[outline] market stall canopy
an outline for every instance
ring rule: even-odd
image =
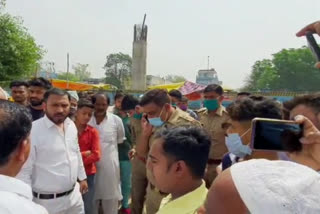
[[[178,83],[167,84],[161,85],[149,86],[148,88],[149,90],[156,89],[165,89],[169,91],[176,89],[177,90],[183,86],[185,82],[180,82]]]
[[[91,84],[81,83],[69,81],[64,80],[52,79],[51,82],[53,86],[54,87],[67,90],[86,91],[86,90],[99,89],[108,90],[113,88],[113,86],[109,84],[99,84],[93,85]]]
[[[185,96],[190,100],[196,100],[201,98],[201,93],[205,88],[207,86],[199,84],[191,82],[192,81],[186,81],[184,82],[175,83],[163,85],[158,85],[149,87],[149,89],[165,89],[169,91],[173,90],[174,89],[178,90]],[[229,91],[233,91],[230,87],[222,86],[225,92]]]

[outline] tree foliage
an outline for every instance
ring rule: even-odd
[[[270,90],[293,91],[314,91],[320,89],[319,81],[320,83],[320,71],[314,67],[315,61],[310,50],[306,47],[295,49],[284,49],[277,53],[273,54],[272,59],[265,59],[258,61],[252,66],[252,70],[246,81],[245,85],[244,90],[256,91],[263,90]]]
[[[177,83],[186,81],[186,78],[182,76],[176,75],[167,75],[165,78],[166,80],[171,82],[173,83]]]
[[[121,89],[125,87],[131,79],[131,75],[132,59],[130,55],[124,54],[120,52],[120,53],[109,54],[106,59],[106,62],[104,66],[106,77],[106,82],[107,84],[111,84]]]
[[[80,79],[76,74],[72,73],[62,72],[63,73],[59,73],[57,78],[61,80],[67,80],[71,81],[76,82],[80,81]]]
[[[34,73],[38,67],[38,62],[41,58],[43,54],[43,50],[36,44],[34,38],[29,34],[27,30],[23,25],[23,23],[21,19],[17,17],[14,17],[9,14],[2,12],[3,8],[1,8],[5,6],[5,1],[1,1],[0,20],[0,79],[3,80],[8,80],[8,81],[19,78],[24,78],[28,77]]]
[[[79,81],[83,81],[88,79],[89,77],[90,79],[91,74],[88,70],[89,65],[88,64],[84,64],[78,63],[76,65],[72,67],[76,76],[79,78]]]

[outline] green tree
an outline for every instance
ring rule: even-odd
[[[107,84],[111,84],[115,86],[120,89],[122,89],[129,85],[129,83],[131,80],[131,75],[132,59],[129,55],[121,53],[118,53],[110,54],[107,56],[107,60],[103,68],[107,71],[105,72],[106,76],[106,82]]]
[[[294,91],[311,91],[320,90],[319,82],[320,80],[320,71],[314,67],[315,61],[310,50],[306,47],[295,49],[284,49],[277,53],[273,54],[272,59],[265,59],[257,62],[253,65],[251,73],[248,77],[245,84],[244,90],[249,90],[253,91],[258,90],[271,90]]]
[[[80,79],[78,80],[83,81],[89,78],[90,78],[91,74],[88,70],[89,65],[87,64],[85,64],[77,63],[73,68],[75,75]]]
[[[38,63],[44,53],[40,46],[36,45],[34,38],[28,33],[27,29],[23,26],[23,22],[21,18],[11,16],[11,15],[4,12],[5,1],[0,1],[0,80],[8,81],[20,78],[26,78],[34,74],[38,67]]]
[[[61,80],[67,80],[71,81],[76,82],[80,81],[79,75],[78,77],[77,75],[73,73],[61,72],[63,73],[59,73],[57,78]]]
[[[177,83],[186,81],[186,78],[182,76],[176,75],[167,75],[165,78],[166,80],[171,82],[173,83]]]

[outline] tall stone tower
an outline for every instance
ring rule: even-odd
[[[144,18],[142,25],[135,25],[134,28],[134,39],[133,43],[132,64],[132,90],[139,90],[141,91],[146,90],[146,66],[147,60],[146,62],[147,56],[147,32],[148,29],[146,25],[145,26],[146,15],[145,13]]]

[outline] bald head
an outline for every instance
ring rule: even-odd
[[[248,213],[247,209],[240,196],[233,181],[230,170],[231,169],[227,169],[220,174],[215,180],[211,186],[205,204],[206,213],[215,214],[232,214],[230,213],[244,214]]]

